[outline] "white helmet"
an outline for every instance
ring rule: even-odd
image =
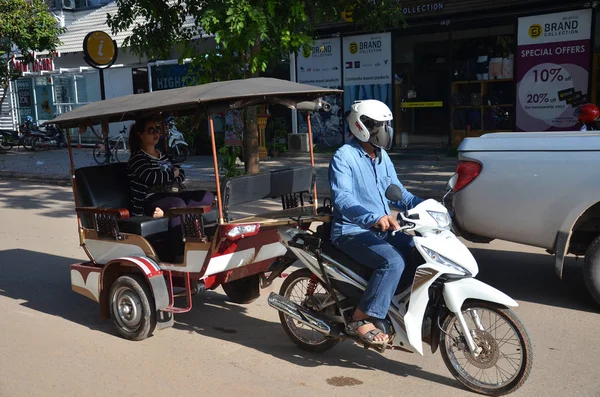
[[[369,142],[376,147],[388,150],[391,148],[393,141],[393,129],[390,124],[393,119],[392,112],[386,104],[377,100],[370,99],[368,100],[355,101],[347,118],[350,130],[354,136],[362,142]]]

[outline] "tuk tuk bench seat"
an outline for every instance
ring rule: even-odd
[[[238,177],[230,178],[225,180],[222,187],[224,218],[230,222],[230,210],[233,206],[263,199],[281,197],[283,210],[288,209],[304,205],[304,194],[308,194],[310,203],[312,204],[312,195],[315,179],[315,172],[314,167],[309,165],[282,169],[251,175],[245,175]]]
[[[113,163],[105,165],[83,167],[75,170],[76,184],[76,190],[79,200],[79,206],[84,207],[107,208],[119,208],[126,209],[130,208],[129,184],[127,163]],[[154,218],[150,216],[131,216],[123,219],[116,219],[120,232],[134,234],[144,237],[158,236],[168,231],[169,221],[168,217]],[[218,216],[215,210],[202,215],[205,225],[209,225],[218,221]],[[83,226],[87,228],[94,228],[93,215],[88,213],[81,216]]]

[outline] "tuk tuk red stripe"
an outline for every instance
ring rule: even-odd
[[[137,265],[144,272],[146,276],[152,277],[161,274],[160,268],[157,268],[157,266],[145,258],[139,257],[122,257],[115,260],[129,261]]]

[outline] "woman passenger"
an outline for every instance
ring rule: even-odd
[[[176,165],[168,154],[155,148],[162,130],[154,119],[139,119],[131,128],[129,139],[131,155],[128,165],[128,171],[130,191],[130,215],[135,216],[152,216],[156,218],[163,217],[166,210],[170,208],[177,208],[193,206],[211,206],[214,200],[213,192],[203,191],[180,191],[176,193],[170,191],[170,186],[178,186],[185,181],[185,172]],[[175,236],[181,236],[180,223],[179,217],[172,217],[169,222],[169,228]]]

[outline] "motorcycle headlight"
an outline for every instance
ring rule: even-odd
[[[447,266],[458,272],[463,275],[469,275],[471,274],[468,270],[456,263],[445,257],[441,255],[435,251],[423,246],[422,248],[429,257],[435,262],[442,265]]]
[[[427,211],[430,216],[434,219],[440,228],[446,230],[450,230],[452,222],[450,215],[446,212]]]

